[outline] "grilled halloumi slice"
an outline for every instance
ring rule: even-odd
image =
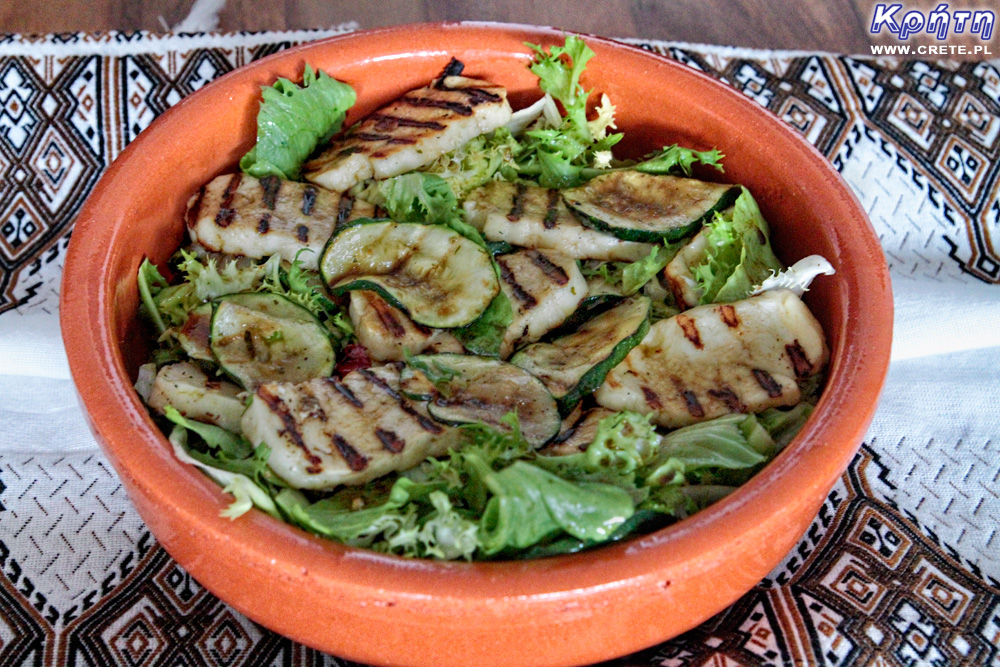
[[[165,365],[157,372],[147,402],[150,407],[163,415],[168,404],[190,419],[213,424],[239,434],[241,421],[245,406],[242,389],[235,384],[210,378],[194,364],[187,362]]]
[[[610,371],[594,396],[601,406],[614,410],[631,410],[652,415],[655,423],[669,427],[679,427],[731,413],[758,412],[771,407],[793,405],[801,399],[800,382],[821,371],[828,359],[829,354],[820,325],[799,297],[787,290],[773,290],[739,302],[698,306],[669,319],[655,323],[641,343],[630,352],[623,362]]]
[[[297,489],[327,490],[342,485],[360,485],[391,472],[413,467],[429,456],[441,455],[457,443],[458,429],[433,422],[422,405],[405,398],[399,391],[399,370],[392,365],[352,371],[341,380],[332,377],[316,379],[301,383],[272,383],[259,386],[242,420],[243,433],[251,443],[268,445],[271,450],[269,466],[283,479]]]
[[[501,276],[501,288],[509,299],[513,312],[513,319],[502,341],[501,358],[507,358],[518,348],[541,339],[544,334],[562,324],[576,309],[587,294],[587,284],[575,260],[551,251],[524,249],[513,253],[497,256],[496,260]]]
[[[682,247],[666,266],[663,272],[664,279],[672,294],[676,306],[682,310],[696,306],[700,301],[703,291],[694,277],[694,267],[703,260],[708,244],[708,230],[704,228]]]
[[[467,221],[474,226],[490,241],[503,241],[517,246],[554,250],[573,259],[592,259],[622,261],[635,261],[647,257],[652,249],[651,244],[625,241],[583,225],[564,203],[558,190],[520,184],[496,181],[475,190],[469,194],[464,203]]]
[[[375,216],[375,208],[371,204],[309,184],[283,180],[272,176],[259,179],[238,173],[216,177],[188,201],[187,224],[191,239],[211,251],[257,258],[278,254],[288,262],[295,260],[297,253],[304,248],[312,249],[298,257],[305,268],[316,269],[323,247],[337,226],[358,218]]]
[[[430,328],[417,324],[404,312],[388,303],[377,292],[366,290],[357,290],[350,293],[349,313],[355,333],[360,343],[366,348],[371,359],[383,362],[404,360],[404,350],[413,355],[427,353],[462,353],[464,348],[457,338],[447,330]]]
[[[509,121],[512,113],[504,88],[487,81],[459,76],[462,66],[454,59],[443,75],[429,85],[413,90],[371,115],[349,130],[304,167],[304,178],[333,190],[341,192],[368,178],[385,179],[425,166],[444,154],[460,147],[475,137],[503,126]]]

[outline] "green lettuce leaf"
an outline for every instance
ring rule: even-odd
[[[703,291],[700,304],[733,302],[747,298],[755,286],[774,273],[783,269],[783,265],[775,256],[770,244],[768,226],[750,192],[744,187],[734,206],[731,217],[716,214],[714,221],[705,226],[708,231],[706,256],[703,262],[695,267],[693,273]]]
[[[673,144],[648,155],[640,162],[631,167],[632,169],[653,174],[668,174],[680,172],[687,176],[692,175],[692,165],[696,162],[714,168],[721,172],[725,171],[721,162],[724,156],[717,148],[709,151],[698,151]]]
[[[612,485],[588,483],[572,483],[525,461],[517,461],[497,473],[481,464],[475,467],[492,496],[485,507],[479,526],[481,548],[485,555],[494,555],[508,549],[524,549],[562,531],[582,540],[604,541],[635,511],[632,500],[624,490]],[[474,466],[476,459],[468,459]]]
[[[320,144],[325,142],[341,128],[347,112],[356,101],[356,94],[350,86],[334,79],[321,70],[317,75],[307,63],[303,75],[302,87],[283,77],[271,86],[262,87],[262,100],[257,120],[257,143],[239,162],[243,171],[257,178],[272,175],[287,179],[296,179],[304,162]]]
[[[664,436],[655,459],[642,474],[650,485],[672,484],[705,481],[705,473],[734,470],[742,471],[754,468],[772,457],[776,449],[766,430],[761,427],[753,415],[729,415],[678,429]]]
[[[509,300],[504,292],[500,291],[490,303],[486,310],[473,322],[463,327],[453,330],[453,333],[467,351],[475,355],[498,358],[504,336],[513,319],[513,310]]]
[[[515,157],[521,149],[517,141],[506,128],[500,128],[490,133],[476,137],[457,149],[441,156],[427,166],[423,167],[422,171],[438,175],[446,181],[457,197],[462,198],[474,189],[488,183],[502,168],[516,169]]]

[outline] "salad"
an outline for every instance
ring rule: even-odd
[[[435,559],[513,559],[571,553],[656,530],[722,499],[757,472],[795,436],[818,398],[829,355],[821,327],[799,297],[816,275],[833,272],[827,261],[813,256],[787,269],[773,254],[767,223],[747,188],[694,177],[723,171],[722,154],[668,145],[638,160],[616,159],[615,105],[604,94],[594,107],[580,80],[593,51],[571,35],[562,46],[532,47],[541,98],[526,109],[512,110],[503,86],[463,75],[463,64],[452,58],[438,77],[343,130],[356,95],[349,85],[306,66],[301,85],[282,78],[263,90],[256,145],[240,160],[240,172],[215,177],[190,198],[185,222],[191,241],[162,268],[145,261],[137,274],[142,310],[157,333],[152,359],[140,369],[136,388],[167,433],[177,458],[202,469],[234,498],[223,514],[235,519],[253,507],[320,536],[392,554]]]

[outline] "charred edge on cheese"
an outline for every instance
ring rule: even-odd
[[[322,460],[311,451],[305,443],[297,427],[295,418],[291,413],[283,400],[266,389],[262,387],[257,389],[257,396],[265,402],[272,413],[276,414],[284,425],[283,433],[301,450],[310,465],[305,470],[310,474],[319,474],[322,470]]]
[[[201,187],[193,204],[189,207],[186,218],[186,223],[189,228],[194,228],[200,216],[204,196],[206,191],[205,187]]]
[[[675,318],[677,323],[683,331],[684,335],[696,349],[703,349],[703,345],[696,322],[690,317],[683,314],[678,314]]]
[[[518,222],[521,218],[524,212],[524,207],[526,199],[527,186],[520,182],[516,184],[516,191],[513,198],[511,208],[506,217],[511,222]]]
[[[707,393],[714,398],[721,401],[727,408],[730,412],[737,413],[748,413],[748,408],[740,399],[733,389],[727,386],[720,389],[710,389]]]
[[[270,227],[271,213],[265,213],[262,217],[258,223],[257,228],[257,233],[263,235],[269,232]]]
[[[547,195],[546,213],[542,221],[544,229],[553,229],[556,225],[558,214],[558,205],[561,200],[561,192],[557,189],[548,189]]]
[[[281,180],[277,176],[269,175],[260,179],[260,184],[262,191],[262,197],[264,206],[272,212],[275,208],[278,195],[282,186]]]
[[[386,450],[397,454],[403,451],[405,447],[405,443],[394,431],[380,428],[375,429],[375,434]]]
[[[510,287],[515,297],[524,305],[526,309],[531,309],[537,306],[537,299],[523,288],[517,281],[513,273],[502,259],[497,259],[497,263],[500,269],[501,277]]]
[[[768,372],[762,369],[752,369],[752,374],[759,385],[765,390],[769,397],[776,398],[783,396],[783,388]]]
[[[421,428],[433,434],[439,434],[443,432],[442,427],[415,411],[405,400],[400,394],[393,389],[383,380],[367,369],[362,369],[357,371],[367,380],[396,401],[400,408],[417,421]]]
[[[445,79],[450,76],[460,76],[464,69],[464,64],[456,58],[452,57],[449,62],[442,71],[441,75],[436,80],[434,84],[435,89],[447,90],[448,89],[445,84]]]
[[[367,468],[369,462],[368,458],[356,450],[343,436],[338,433],[333,435],[332,440],[333,443],[350,469],[354,472],[359,472]]]
[[[797,339],[784,347],[792,363],[796,378],[802,380],[808,377],[812,371],[812,366],[804,350]]]
[[[232,205],[235,194],[242,180],[242,174],[236,173],[230,180],[224,192],[223,197],[220,203],[220,207],[215,218],[215,224],[223,228],[228,227],[232,222],[236,212]]]
[[[569,281],[569,276],[563,268],[555,264],[544,255],[536,250],[530,250],[527,254],[530,261],[537,267],[553,282],[560,286],[565,286]]]
[[[721,320],[730,328],[738,328],[740,323],[738,316],[735,309],[732,305],[727,304],[719,306],[718,310]]]
[[[311,185],[307,185],[303,191],[301,211],[303,215],[311,217],[317,198],[317,190],[315,186]],[[341,203],[344,202],[342,198]]]

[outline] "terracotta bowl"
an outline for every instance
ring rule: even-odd
[[[749,185],[772,224],[777,253],[788,263],[817,252],[835,264],[837,276],[820,280],[807,299],[825,330],[833,353],[825,393],[804,431],[772,464],[732,496],[689,519],[649,536],[587,553],[534,561],[470,564],[406,560],[346,547],[311,535],[255,511],[233,522],[219,516],[228,498],[198,470],[178,462],[131,386],[148,348],[137,314],[136,270],[143,257],[163,263],[182,242],[184,205],[190,194],[214,176],[231,170],[254,141],[259,88],[282,76],[297,79],[307,63],[355,86],[359,100],[349,123],[436,75],[452,55],[467,63],[466,71],[506,85],[516,108],[537,98],[536,79],[526,68],[532,56],[523,43],[562,44],[564,34],[553,29],[466,23],[408,26],[351,34],[287,50],[234,72],[185,99],[145,130],[106,172],[78,219],[66,263],[62,293],[62,325],[72,373],[93,429],[143,519],[166,550],[205,587],[254,620],[297,641],[354,660],[383,665],[576,665],[627,654],[685,632],[727,606],[761,580],[797,542],[857,449],[875,409],[889,360],[892,314],[889,278],[880,247],[862,209],[831,165],[802,138],[749,99],[702,74],[647,52],[595,37],[586,38],[597,54],[586,70],[585,87],[610,94],[627,138],[621,149],[634,156],[673,141],[702,149],[718,146],[726,155],[726,179]]]

